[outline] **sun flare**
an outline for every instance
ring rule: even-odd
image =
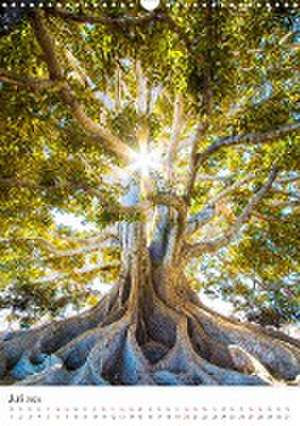
[[[151,172],[158,171],[162,166],[162,153],[158,151],[154,150],[149,151],[148,149],[143,149],[135,153],[133,160],[130,166],[130,170],[139,172],[143,176],[148,176]]]

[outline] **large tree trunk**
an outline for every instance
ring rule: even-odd
[[[0,377],[7,382],[17,382],[23,384],[79,384],[94,385],[114,384],[135,385],[139,384],[194,385],[243,385],[274,384],[278,382],[296,383],[300,370],[300,343],[282,333],[266,330],[261,327],[227,318],[210,310],[201,303],[197,295],[190,287],[184,274],[185,262],[181,242],[181,225],[176,212],[171,212],[165,207],[159,206],[156,227],[153,233],[151,243],[147,245],[145,224],[141,221],[126,222],[120,223],[120,237],[122,249],[121,262],[122,266],[119,281],[111,291],[91,310],[74,317],[27,331],[18,331],[0,343]],[[139,198],[139,190],[133,181],[122,203],[127,206],[135,205]]]
[[[155,239],[149,250],[146,246],[143,226],[139,223],[124,223],[123,228],[123,266],[118,284],[93,309],[78,316],[30,330],[17,332],[1,343],[0,352],[0,373],[3,380],[25,384],[87,384],[114,384],[135,385],[139,384],[198,385],[202,384],[245,385],[271,384],[281,382],[293,383],[300,372],[300,343],[283,334],[224,317],[203,306],[198,297],[189,287],[183,272],[183,266],[178,258],[161,261],[158,248],[154,251]]]

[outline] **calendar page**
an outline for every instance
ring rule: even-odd
[[[73,425],[295,425],[299,423],[300,345],[300,46],[300,1],[196,0],[82,0],[76,1],[0,0],[0,417],[2,426]]]

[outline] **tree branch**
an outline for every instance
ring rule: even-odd
[[[13,242],[21,242],[19,241],[38,243],[42,244],[51,254],[51,258],[54,257],[58,258],[63,257],[70,257],[84,254],[92,252],[105,247],[105,243],[109,242],[109,247],[111,243],[117,242],[117,237],[116,233],[112,233],[111,231],[107,231],[98,236],[91,239],[85,239],[85,247],[78,247],[73,249],[65,250],[59,249],[52,243],[48,240],[44,238],[40,237],[30,237],[8,238],[0,238],[0,243],[9,244]],[[70,240],[67,241],[70,242]]]
[[[215,215],[215,206],[210,204],[209,205],[205,207],[199,212],[195,214],[188,219],[188,222],[185,231],[185,237],[192,235],[194,233],[202,227],[212,220]]]
[[[119,204],[112,204],[99,189],[92,187],[84,182],[78,182],[74,183],[70,182],[55,183],[51,185],[42,185],[42,184],[33,182],[28,179],[21,179],[13,177],[11,178],[0,178],[0,188],[5,187],[28,188],[34,190],[53,190],[57,189],[64,190],[80,190],[85,192],[98,199],[105,210],[114,214],[123,215],[136,213],[136,211],[132,211],[132,208],[127,208]]]
[[[147,114],[148,98],[148,93],[147,80],[143,72],[143,70],[140,62],[139,59],[136,63],[136,75],[137,89],[136,106],[136,110],[139,116],[143,117]]]
[[[181,197],[175,195],[169,194],[156,194],[152,195],[149,195],[148,198],[153,204],[159,205],[163,205],[174,208],[179,214],[181,218],[185,218],[187,211],[187,205],[184,199]]]
[[[193,187],[197,176],[198,171],[201,165],[205,162],[208,157],[221,149],[226,147],[238,145],[246,143],[249,145],[255,145],[259,144],[272,143],[277,141],[280,137],[288,135],[300,129],[300,122],[283,125],[274,130],[267,132],[250,133],[246,134],[233,136],[222,138],[212,144],[205,150],[201,153],[197,153],[197,143],[195,143],[194,149],[193,160],[189,182],[187,188],[187,197],[190,198],[192,194]]]
[[[47,189],[65,189],[82,190],[95,196],[102,201],[104,199],[102,193],[96,188],[90,186],[84,182],[78,182],[74,183],[70,182],[55,182],[50,185],[43,185],[39,183],[34,182],[29,179],[25,179],[16,177],[0,178],[0,187],[10,187],[36,189],[46,190]]]
[[[291,183],[300,181],[300,176],[296,176],[292,177],[283,177],[279,179],[278,178],[278,183]]]
[[[181,93],[176,95],[174,105],[173,119],[171,133],[170,143],[168,152],[167,157],[167,170],[169,182],[173,181],[172,180],[173,170],[173,165],[179,141],[180,134],[182,125],[183,107],[183,98]]]
[[[206,241],[204,240],[194,244],[186,244],[185,249],[188,257],[193,257],[200,256],[205,253],[212,252],[216,251],[225,245],[229,244],[238,234],[243,224],[248,221],[254,209],[265,195],[271,188],[273,183],[276,178],[278,172],[276,168],[273,167],[266,182],[252,197],[247,205],[242,212],[238,217],[236,221],[229,229],[229,230],[219,237]]]
[[[132,206],[120,206],[124,209],[124,213],[128,215],[140,214],[144,213],[155,205],[160,206],[166,206],[175,209],[179,215],[179,219],[182,221],[185,220],[186,215],[187,211],[187,204],[183,198],[172,194],[154,193],[149,193],[144,201],[139,202],[139,203]]]
[[[254,174],[250,174],[243,179],[235,181],[234,183],[230,185],[210,199],[206,206],[199,212],[189,218],[185,233],[186,237],[192,234],[198,230],[203,226],[209,222],[215,216],[216,212],[216,205],[223,199],[230,194],[238,189],[250,180],[256,177]]]
[[[231,229],[230,234],[232,237],[235,236],[240,229],[243,224],[249,219],[254,209],[269,190],[271,189],[272,185],[276,178],[278,171],[276,167],[273,167],[266,182],[257,192],[250,200],[248,204],[243,211],[239,217],[238,217],[236,222]]]
[[[146,15],[138,16],[126,16],[114,17],[89,15],[82,13],[77,14],[64,10],[56,8],[45,8],[46,14],[58,17],[62,19],[67,21],[71,21],[80,23],[99,24],[107,26],[118,27],[122,25],[142,26],[148,23],[153,21],[160,20],[161,16],[154,12]]]
[[[119,203],[114,204],[104,196],[102,192],[96,188],[90,186],[84,182],[77,182],[76,184],[70,183],[56,183],[50,186],[44,186],[26,179],[12,178],[0,178],[0,188],[4,186],[22,188],[39,189],[43,190],[48,189],[65,189],[82,190],[98,199],[105,210],[119,216],[131,216],[140,214],[148,210],[157,204],[164,204],[177,209],[182,209],[183,201],[179,197],[166,195],[166,194],[159,195],[151,193],[148,194],[145,200],[133,206],[124,206]]]
[[[119,28],[125,26],[139,26],[141,27],[151,22],[157,22],[155,21],[165,22],[172,31],[177,34],[179,38],[183,43],[188,51],[193,55],[195,54],[192,42],[179,25],[168,15],[164,13],[153,12],[145,15],[137,16],[101,17],[93,15],[89,15],[81,13],[77,14],[60,9],[54,8],[46,8],[45,10],[48,15],[55,16],[67,21],[71,21],[80,23],[99,24],[115,28]],[[196,62],[200,64],[204,63],[202,55],[198,54],[195,58]]]
[[[119,158],[127,162],[134,157],[134,151],[125,144],[116,136],[91,119],[87,114],[84,109],[75,96],[69,84],[64,77],[64,73],[60,65],[54,49],[54,42],[45,25],[41,16],[40,12],[35,12],[32,16],[32,26],[37,40],[44,54],[44,58],[48,68],[51,80],[64,82],[63,86],[59,92],[62,102],[68,106],[73,116],[85,131],[89,134],[93,136],[98,143],[101,143],[106,150],[114,154]]]
[[[260,220],[262,220],[266,222],[281,223],[286,223],[290,224],[292,221],[287,218],[273,216],[268,214],[264,214],[257,212],[253,212],[253,216],[254,216]]]
[[[89,88],[91,92],[93,98],[107,109],[110,111],[115,108],[115,101],[108,96],[108,94],[101,92],[96,86],[86,72],[78,60],[69,49],[65,48],[64,52],[68,63],[77,75],[77,79],[85,88],[85,86]]]
[[[287,124],[281,126],[274,130],[267,132],[250,133],[246,134],[233,136],[222,138],[210,145],[206,150],[201,153],[197,153],[197,161],[198,167],[211,155],[216,152],[220,150],[221,148],[238,145],[246,143],[249,145],[254,145],[258,144],[271,143],[277,141],[280,137],[288,135],[300,129],[300,122],[295,123]]]
[[[72,273],[79,276],[91,273],[98,272],[109,272],[113,270],[114,269],[119,267],[119,264],[115,263],[111,263],[113,264],[105,265],[89,265],[82,267],[83,268],[73,270]],[[71,274],[67,273],[54,272],[54,273],[44,277],[35,282],[38,283],[47,283],[68,278]]]
[[[290,198],[294,198],[300,201],[300,193],[298,193],[291,191],[287,191],[276,188],[272,188],[271,190],[273,194],[274,193],[279,194]]]
[[[232,179],[232,178],[236,177],[236,174],[232,174],[223,176],[214,175],[204,174],[199,175],[198,173],[197,179],[198,181],[209,182],[225,182]]]
[[[148,93],[147,80],[144,74],[140,61],[138,60],[136,63],[135,71],[136,71],[137,94],[136,101],[136,109],[139,120],[136,133],[137,144],[138,144],[140,154],[148,155],[148,148],[150,132],[147,114],[148,112]],[[142,180],[145,181],[149,176],[142,176]]]
[[[59,89],[60,85],[56,82],[51,80],[43,79],[39,79],[27,77],[24,77],[6,70],[0,67],[0,81],[16,86],[21,87],[35,91],[45,90],[50,88]]]
[[[192,144],[190,157],[189,168],[189,173],[187,182],[186,187],[186,198],[187,202],[190,202],[196,178],[198,167],[198,156],[197,152],[199,143],[205,134],[208,128],[208,121],[205,120],[202,124],[198,125],[194,136],[192,140]]]

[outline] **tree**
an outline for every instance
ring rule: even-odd
[[[197,282],[196,268],[217,259],[222,260],[223,282],[249,274],[261,285],[268,285],[268,280],[291,280],[299,269],[299,162],[299,53],[295,28],[275,10],[253,6],[236,11],[228,4],[195,8],[194,3],[185,1],[147,13],[137,6],[127,10],[115,3],[108,9],[85,2],[84,7],[33,9],[17,28],[1,39],[1,132],[3,140],[0,151],[2,282],[4,286],[15,286],[42,299],[44,288],[49,290],[45,303],[70,294],[69,284],[83,285],[99,275],[117,284],[90,309],[70,318],[15,332],[3,339],[0,350],[0,376],[13,380],[26,378],[24,384],[271,384],[281,381],[293,383],[299,373],[300,345],[298,341],[280,332],[217,314],[201,302],[196,291],[202,283]],[[56,225],[54,214],[58,210],[82,215],[94,230],[72,230]],[[275,264],[267,258],[274,255]]]

